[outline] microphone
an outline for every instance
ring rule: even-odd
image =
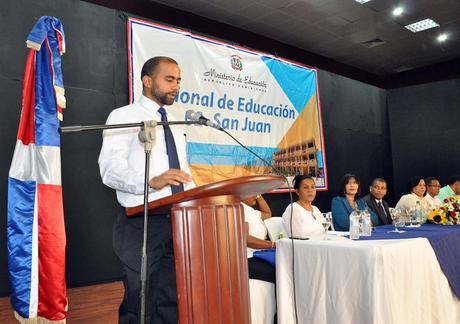
[[[200,124],[210,127],[212,127],[222,131],[223,129],[221,126],[207,118],[203,116],[201,112],[196,112],[192,110],[187,110],[185,115],[185,119],[187,120],[196,121],[200,122]]]

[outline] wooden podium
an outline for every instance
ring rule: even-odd
[[[202,186],[154,201],[148,204],[150,213],[171,213],[174,247],[179,318],[179,324],[213,324],[218,323],[227,324],[250,324],[246,237],[244,231],[244,216],[240,202],[242,198],[267,192],[280,187],[284,182],[284,176],[261,175],[259,176],[247,176],[223,181]],[[129,217],[143,212],[143,205],[125,209]]]

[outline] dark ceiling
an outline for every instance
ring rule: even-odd
[[[460,0],[408,0],[404,1],[374,0],[361,4],[353,0],[153,0],[161,3],[271,38],[361,69],[379,75],[386,75],[447,61],[460,57]],[[441,26],[415,34],[403,26],[429,17]],[[392,11],[399,4],[405,8],[405,12],[398,18],[392,16]],[[437,41],[437,37],[443,31],[451,36],[442,44]]]
[[[215,21],[238,30],[252,33],[313,55],[307,64],[321,67],[325,61],[344,70],[343,65],[359,72],[362,76],[354,78],[385,87],[390,87],[404,84],[403,79],[413,79],[415,74],[429,81],[457,76],[460,64],[460,0],[374,0],[361,4],[353,0],[130,0],[105,1],[101,0],[89,1],[149,18],[162,20],[167,23],[206,33],[204,26],[196,23],[196,17],[203,17],[208,22]],[[414,34],[403,26],[429,17],[441,26]],[[208,34],[241,43],[241,38],[229,33],[230,29],[220,33],[210,28]],[[392,10],[399,5],[405,9],[399,17],[392,16]],[[449,37],[444,43],[437,42],[437,36],[445,32]],[[268,50],[256,43],[253,48]],[[252,46],[246,42],[241,45]],[[279,53],[275,45],[274,52]],[[340,73],[349,76],[351,73]]]

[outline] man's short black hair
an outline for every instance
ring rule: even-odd
[[[427,177],[423,180],[425,180],[426,187],[427,186],[431,184],[431,182],[436,181],[440,182],[439,181],[436,177],[429,176],[431,177]]]
[[[452,185],[456,182],[458,182],[456,181],[460,182],[460,174],[457,174],[452,176],[449,184]]]
[[[143,76],[147,75],[151,76],[154,75],[159,64],[163,62],[173,63],[177,65],[179,64],[173,59],[169,57],[161,56],[157,56],[151,58],[145,62],[142,68],[141,73],[141,81],[143,77]]]
[[[381,178],[374,178],[371,183],[372,188],[377,182],[381,182],[386,184],[387,183],[385,179]]]

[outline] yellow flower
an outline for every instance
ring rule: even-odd
[[[439,224],[458,224],[460,216],[460,196],[453,196],[446,198],[440,206],[438,210],[433,210],[428,213],[427,220],[432,223]]]

